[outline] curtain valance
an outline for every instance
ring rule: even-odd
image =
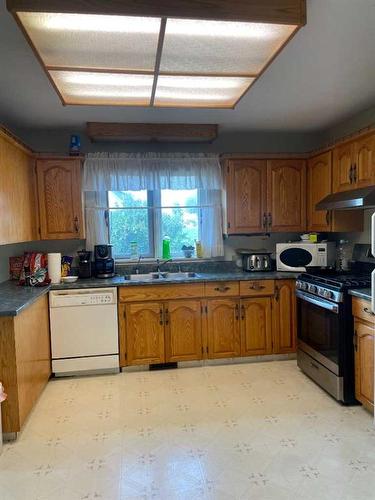
[[[194,189],[217,190],[222,189],[222,179],[219,159],[218,155],[201,153],[197,154],[187,153],[88,153],[85,158],[83,187],[83,191],[127,191],[173,189]]]

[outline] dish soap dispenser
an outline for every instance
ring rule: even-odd
[[[162,258],[165,259],[171,259],[171,258],[170,237],[166,236],[164,236],[162,243]]]

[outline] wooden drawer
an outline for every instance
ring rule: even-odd
[[[165,300],[191,298],[200,298],[204,296],[204,283],[188,283],[190,284],[168,285],[149,285],[131,286],[119,287],[119,302],[143,301],[154,300]]]
[[[352,312],[355,317],[371,323],[375,325],[375,315],[371,311],[371,305],[370,301],[363,299],[353,297],[352,304]]]
[[[216,297],[235,296],[239,296],[239,281],[232,281],[224,282],[209,282],[205,283],[205,293],[206,297]]]
[[[254,280],[250,281],[240,281],[240,296],[269,296],[274,294],[275,283],[274,280]]]

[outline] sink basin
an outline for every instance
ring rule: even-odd
[[[124,279],[128,281],[154,281],[166,279],[180,279],[193,278],[199,276],[194,272],[162,272],[158,273],[154,273],[136,274],[124,275]]]

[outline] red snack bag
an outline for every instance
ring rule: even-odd
[[[50,279],[48,278],[47,265],[47,258],[46,254],[41,253],[37,252],[26,252],[24,256],[23,268],[21,273],[19,285],[41,286],[45,286],[50,283]]]

